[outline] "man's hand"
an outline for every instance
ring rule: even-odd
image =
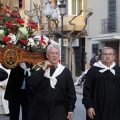
[[[68,112],[68,114],[67,119],[70,120],[73,118],[74,114],[73,112]]]
[[[94,119],[95,113],[94,108],[89,108],[87,111],[88,116],[92,119]]]
[[[46,60],[43,65],[42,68],[44,70],[45,70],[51,66],[51,63],[47,60]]]

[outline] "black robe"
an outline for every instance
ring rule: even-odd
[[[32,103],[31,110],[30,108],[29,120],[66,120],[67,115],[68,111],[73,111],[75,107],[76,97],[75,89],[74,87],[73,80],[71,76],[70,72],[66,67],[59,76],[55,77],[57,78],[57,84],[55,85],[55,89],[50,87],[50,80],[44,76],[45,71],[41,69],[37,71],[33,72],[29,79],[30,84],[33,89],[35,92],[34,99]],[[54,71],[52,68],[50,71],[51,76],[52,75]]]
[[[93,120],[120,120],[120,67],[116,65],[113,69],[115,70],[115,76],[110,70],[104,71],[106,72],[100,73],[99,70],[103,68],[101,68],[93,66],[94,67],[90,68],[86,76],[86,78],[83,91],[83,104],[85,105],[86,111],[89,108],[93,107],[95,111],[95,118]],[[91,120],[88,116],[87,115],[87,120]]]
[[[0,81],[2,81],[8,78],[8,74],[4,69],[0,68]]]

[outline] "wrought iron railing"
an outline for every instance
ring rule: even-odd
[[[110,18],[102,19],[102,34],[112,33],[117,32],[117,17],[112,18],[114,17]]]

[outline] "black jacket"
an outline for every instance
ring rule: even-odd
[[[18,66],[12,69],[11,70],[11,71],[8,81],[6,89],[5,96],[4,98],[9,101],[19,100],[20,95],[21,87],[23,83],[24,78],[27,78],[25,79],[26,81],[26,94],[29,100],[31,96],[31,90],[28,84],[28,81],[27,76],[24,75],[24,71],[23,68],[19,67],[21,66],[19,64]]]
[[[2,81],[6,79],[7,79],[8,75],[8,73],[4,70],[1,68],[0,69],[0,81]]]

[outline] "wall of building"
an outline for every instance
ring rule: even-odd
[[[107,1],[109,0],[87,0],[86,2],[87,8],[85,8],[89,11],[92,11],[93,13],[93,15],[89,18],[87,27],[88,35],[96,35],[101,34],[101,28],[102,28],[101,24],[101,20],[104,19],[108,18],[108,2]]]
[[[116,13],[117,21],[117,30],[120,34],[120,0],[116,0],[116,6],[117,4],[116,8],[117,14]]]
[[[102,36],[101,39],[104,37],[105,37],[103,33],[102,35],[102,25],[101,20],[104,19],[108,18],[108,4],[109,0],[87,0],[86,5],[88,10],[92,11],[93,13],[93,15],[89,18],[87,27],[88,37],[86,37],[87,44],[86,45],[87,57],[87,61],[86,68],[89,67],[89,61],[91,57],[92,53],[92,44],[99,44],[99,48],[104,48],[102,47],[106,46],[106,42],[105,40],[92,40],[92,38],[97,37],[101,36],[100,35]],[[119,28],[120,24],[120,0],[116,0],[116,9],[117,25],[117,33],[120,34],[120,26]],[[111,42],[115,42],[114,39],[114,37],[110,39]],[[120,41],[119,37],[117,40],[118,41]],[[107,34],[109,35],[113,34],[111,33]],[[109,41],[109,40],[107,41],[108,43]],[[119,54],[118,56],[120,56]],[[120,48],[119,49],[120,51]]]
[[[86,7],[88,8],[85,8],[89,11],[92,11],[93,13],[93,14],[88,20],[87,28],[88,36],[93,36],[101,34],[102,29],[102,25],[101,20],[107,18],[108,16],[108,9],[107,5],[108,7],[108,2],[104,0],[87,0],[86,3]],[[85,50],[87,53],[87,59],[86,70],[89,66],[90,68],[89,64],[92,54],[92,44],[100,44],[100,42],[98,41],[92,41],[90,38],[89,40],[86,36],[86,45]],[[99,45],[100,49],[102,45]]]

